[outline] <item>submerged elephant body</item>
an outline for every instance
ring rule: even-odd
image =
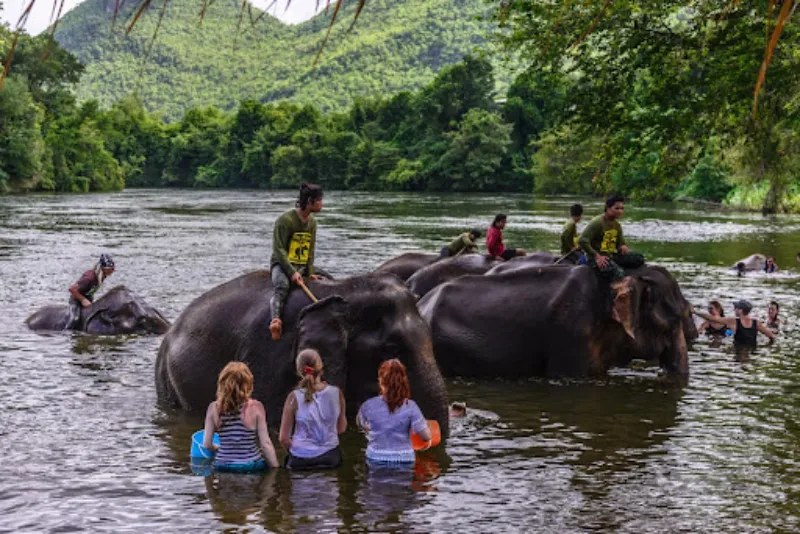
[[[107,292],[90,306],[81,309],[81,317],[76,330],[99,335],[132,334],[164,334],[169,328],[170,324],[157,310],[149,305],[142,299],[134,295],[124,286],[117,286]],[[45,306],[26,319],[26,324],[33,330],[65,330],[70,319],[70,306]]]
[[[535,376],[558,377],[577,377],[604,374],[611,366],[628,364],[634,358],[656,360],[668,371],[684,374],[688,372],[686,340],[697,336],[688,305],[671,275],[661,267],[644,267],[631,271],[627,292],[622,292],[613,303],[618,320],[613,319],[611,298],[606,287],[589,267],[533,266],[529,268],[488,276],[465,276],[437,287],[419,302],[420,312],[429,324],[439,367],[445,375],[525,377]]]
[[[420,269],[407,279],[407,284],[411,292],[421,297],[437,286],[448,281],[464,275],[471,274],[479,275],[485,273],[502,262],[495,260],[485,255],[469,254],[456,257],[443,259]]]
[[[354,415],[362,402],[378,394],[377,371],[383,360],[399,358],[407,366],[412,396],[427,418],[436,419],[446,432],[448,423],[445,385],[434,360],[428,327],[417,311],[415,298],[394,276],[373,274],[336,281],[311,281],[308,288],[321,300],[314,305],[298,288],[291,291],[284,310],[284,331],[281,340],[272,341],[268,327],[272,286],[268,272],[255,272],[240,277],[213,289],[192,302],[177,320],[161,344],[156,365],[156,383],[159,400],[190,410],[204,409],[215,397],[217,375],[227,363],[233,360],[247,362],[255,378],[254,397],[265,403],[270,425],[278,425],[285,397],[297,384],[294,358],[299,351],[306,348],[318,349],[323,361],[325,379],[344,390],[349,415]]]
[[[766,264],[766,256],[756,253],[740,260],[730,268],[736,270],[740,264],[743,266],[742,271],[764,271]]]

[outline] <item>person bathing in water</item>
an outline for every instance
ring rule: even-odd
[[[270,267],[273,292],[271,303],[271,320],[269,329],[274,340],[280,339],[283,328],[283,309],[292,284],[302,285],[304,276],[314,279],[321,279],[314,271],[314,264],[316,233],[316,222],[313,214],[321,211],[323,204],[323,193],[321,188],[314,184],[305,183],[300,186],[299,198],[294,209],[286,211],[274,223],[273,232],[272,255],[270,261]]]
[[[745,299],[734,302],[735,317],[731,318],[710,315],[692,310],[697,315],[707,321],[720,325],[725,326],[734,332],[734,342],[739,345],[753,346],[757,345],[757,338],[759,332],[768,337],[771,343],[776,338],[775,334],[761,322],[751,318],[749,315],[752,309],[752,305]]]
[[[635,268],[644,265],[644,257],[640,254],[630,251],[625,240],[619,220],[624,216],[624,197],[617,195],[610,195],[606,201],[604,213],[593,218],[582,232],[579,239],[579,245],[586,255],[588,264],[593,268],[604,278],[611,281],[613,286],[624,280],[625,276],[624,268]]]
[[[565,225],[561,235],[561,253],[563,258],[572,260],[573,263],[577,263],[580,257],[580,248],[578,241],[577,223],[581,221],[583,213],[583,208],[581,204],[574,204],[570,209],[570,218]]]
[[[779,270],[779,269],[775,261],[774,257],[768,256],[765,261],[764,272],[768,274],[774,273]]]
[[[779,317],[780,308],[779,304],[775,301],[771,301],[768,307],[767,319],[766,323],[767,327],[771,330],[776,334],[779,332],[781,325],[782,321]]]
[[[526,252],[522,249],[506,249],[503,243],[502,234],[502,230],[506,227],[507,217],[505,214],[497,214],[487,232],[486,243],[487,251],[490,256],[494,258],[499,258],[506,261],[517,256],[525,256]]]
[[[254,382],[253,376],[247,365],[241,362],[229,362],[218,376],[216,400],[209,404],[206,415],[203,448],[216,450],[213,466],[220,471],[253,472],[265,470],[268,466],[274,468],[279,467],[276,453],[268,433],[266,410],[262,403],[251,398]],[[213,435],[215,431],[219,433],[220,445],[216,446],[213,442]]]
[[[91,306],[95,293],[106,279],[113,274],[115,267],[114,262],[110,255],[104,253],[100,255],[99,260],[94,268],[83,273],[79,280],[69,287],[69,295],[70,317],[64,329],[77,329],[80,323],[81,313],[81,308]]]
[[[707,320],[702,323],[698,329],[705,332],[708,335],[714,335],[721,336],[725,335],[728,330],[727,326],[714,323]],[[714,317],[724,317],[724,309],[719,301],[714,300],[709,302],[707,310],[710,315]]]
[[[463,254],[471,254],[477,252],[477,239],[481,237],[481,231],[477,229],[472,229],[471,231],[463,233],[453,240],[449,245],[442,248],[440,254],[442,258],[453,257]]]

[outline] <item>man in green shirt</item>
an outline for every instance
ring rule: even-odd
[[[612,195],[606,200],[604,213],[592,219],[580,235],[579,244],[587,258],[587,263],[598,271],[601,276],[615,282],[625,278],[623,267],[634,268],[644,264],[644,257],[640,254],[631,252],[626,243],[619,220],[624,215],[624,198],[618,195]]]
[[[469,232],[466,232],[460,235],[447,246],[441,249],[441,258],[458,256],[462,254],[469,254],[477,252],[477,246],[476,241],[481,235],[481,231],[477,229],[473,229]]]
[[[295,208],[284,213],[275,221],[273,231],[272,255],[270,261],[270,265],[273,293],[271,300],[271,321],[269,327],[273,340],[279,340],[282,334],[282,312],[292,283],[300,285],[304,275],[313,279],[319,279],[314,270],[314,261],[316,230],[316,222],[313,214],[321,211],[323,203],[322,189],[317,185],[305,183],[300,186],[299,198]]]
[[[570,209],[570,219],[565,225],[561,235],[561,253],[564,259],[569,258],[576,264],[580,256],[578,242],[577,223],[581,220],[583,212],[583,208],[581,204],[573,204]]]

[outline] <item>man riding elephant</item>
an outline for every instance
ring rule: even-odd
[[[604,278],[613,283],[618,283],[626,277],[623,268],[635,268],[644,264],[644,257],[640,254],[630,251],[625,240],[619,220],[624,216],[624,197],[617,195],[610,195],[606,201],[604,213],[591,220],[581,234],[579,240],[579,245],[587,256],[588,264]]]
[[[477,240],[481,235],[481,231],[477,229],[471,229],[473,230],[461,234],[456,238],[447,246],[441,249],[440,254],[442,258],[453,257],[459,256],[463,254],[472,254],[477,253]]]
[[[100,255],[99,260],[93,269],[88,270],[81,276],[79,280],[69,287],[69,303],[70,317],[63,329],[77,330],[81,317],[81,309],[90,307],[96,292],[107,278],[112,275],[115,269],[115,264],[110,255],[104,253]]]
[[[161,401],[189,410],[201,409],[214,399],[218,374],[229,361],[242,361],[248,364],[255,378],[253,397],[266,405],[270,425],[279,425],[285,397],[296,385],[295,355],[305,348],[315,349],[322,356],[326,380],[344,391],[348,414],[355,416],[360,403],[378,394],[376,377],[380,363],[396,357],[407,367],[413,397],[427,418],[438,420],[445,433],[447,428],[447,402],[445,385],[434,360],[429,331],[416,306],[416,299],[395,276],[387,274],[373,274],[338,280],[311,280],[308,287],[320,300],[313,305],[305,293],[296,290],[289,294],[284,308],[283,337],[273,341],[267,334],[267,319],[271,313],[269,302],[263,298],[274,290],[268,273],[257,271],[237,278],[213,289],[196,299],[185,309],[163,340],[156,361],[156,390]]]
[[[316,232],[316,222],[313,214],[321,211],[323,203],[322,189],[318,185],[305,183],[300,186],[299,198],[294,209],[286,211],[275,221],[273,231],[272,254],[270,262],[271,279],[274,290],[271,300],[271,321],[269,327],[273,340],[280,339],[283,327],[282,316],[283,309],[291,284],[302,285],[304,275],[313,279],[319,279],[314,270],[314,263]]]
[[[604,374],[611,366],[627,364],[632,359],[657,360],[668,372],[688,374],[687,341],[697,336],[690,309],[673,277],[662,267],[643,267],[628,271],[628,290],[617,295],[613,302],[614,313],[608,314],[607,294],[602,289],[603,281],[588,267],[532,266],[526,268],[493,275],[459,277],[435,288],[418,302],[420,312],[430,326],[436,359],[443,374],[488,377],[576,377]]]

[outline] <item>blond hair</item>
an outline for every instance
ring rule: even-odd
[[[315,385],[316,379],[322,375],[323,366],[321,358],[318,352],[313,349],[305,349],[298,354],[296,361],[296,370],[298,375],[301,379],[298,385],[298,389],[304,389],[304,399],[307,403],[313,401],[313,395],[316,391]]]
[[[252,393],[254,384],[253,376],[248,366],[242,362],[229,362],[220,373],[218,378],[216,400],[218,409],[221,414],[238,412],[243,404],[248,401]]]

